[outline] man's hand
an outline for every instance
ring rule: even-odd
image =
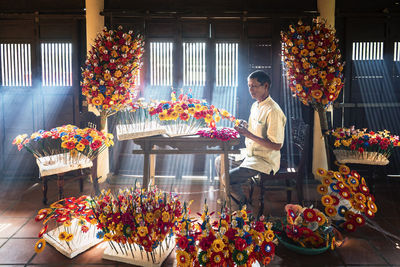
[[[238,126],[234,127],[234,129],[239,132],[239,134],[248,138],[252,140],[262,146],[273,150],[280,150],[282,146],[282,144],[279,144],[271,142],[268,138],[265,139],[257,136],[252,133],[246,128]]]
[[[234,129],[239,132],[239,134],[245,137],[251,138],[249,137],[252,136],[252,133],[246,128],[238,126],[235,126]]]

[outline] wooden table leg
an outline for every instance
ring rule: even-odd
[[[228,155],[229,154],[225,153],[223,159],[224,164],[223,165],[224,176],[225,184],[225,198],[227,202],[228,207],[231,208],[231,203],[230,190],[230,186],[229,167],[229,162]],[[221,161],[222,163],[222,158]]]
[[[142,188],[147,190],[148,189],[150,173],[150,155],[149,153],[145,153],[144,155],[144,159],[143,176],[143,183]]]
[[[83,191],[83,180],[84,174],[83,169],[80,169],[80,173],[79,184],[80,193],[84,192]]]
[[[94,191],[96,196],[100,195],[100,191],[99,187],[98,180],[95,176],[94,179],[92,175],[90,172],[89,177],[90,179],[93,184]]]
[[[48,181],[47,176],[43,176],[42,178],[41,176],[42,181],[42,185],[43,197],[43,204],[46,205],[47,205],[47,195],[48,185]]]
[[[154,186],[155,184],[155,171],[156,159],[156,155],[154,154],[150,154],[149,156],[150,164],[149,162],[150,168],[149,172],[150,180],[150,186]]]
[[[231,208],[230,190],[229,185],[230,187],[229,168],[229,162],[228,155],[227,153],[225,154],[220,154],[220,162],[221,164],[219,176],[220,187],[220,191],[222,194],[222,196],[226,202],[228,207]]]
[[[64,197],[63,191],[64,181],[64,173],[60,173],[62,174],[57,174],[58,179],[57,182],[58,187],[59,191],[59,200],[63,199]]]

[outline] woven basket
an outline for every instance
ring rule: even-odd
[[[278,235],[277,236],[280,244],[282,244],[288,249],[300,254],[307,255],[316,255],[321,254],[329,250],[330,246],[328,246],[320,248],[308,248],[299,246],[292,244],[286,240],[287,239]]]
[[[354,163],[358,164],[379,165],[387,165],[389,162],[388,158],[382,154],[377,152],[369,152],[363,151],[365,152],[361,153],[358,151],[341,150],[335,149],[337,150],[333,150],[334,153],[338,162],[343,163]]]

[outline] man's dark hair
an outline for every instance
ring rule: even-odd
[[[263,84],[268,83],[269,87],[271,87],[271,80],[268,74],[265,72],[261,70],[257,70],[253,72],[248,76],[248,79],[258,79],[256,80],[262,84],[260,85],[265,85]]]

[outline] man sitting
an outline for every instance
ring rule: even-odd
[[[271,85],[270,77],[264,71],[256,70],[248,76],[248,82],[249,92],[252,98],[256,100],[252,105],[248,122],[248,127],[245,123],[234,128],[245,138],[246,149],[241,152],[244,159],[239,162],[234,160],[230,163],[236,168],[231,169],[229,173],[230,177],[230,190],[232,199],[240,206],[246,205],[250,211],[252,208],[245,196],[242,185],[246,183],[248,179],[260,173],[276,173],[280,167],[280,150],[284,141],[284,137],[286,118],[283,112],[277,103],[273,100],[269,94],[269,89]],[[220,157],[217,157],[215,164],[219,174],[220,172]]]

